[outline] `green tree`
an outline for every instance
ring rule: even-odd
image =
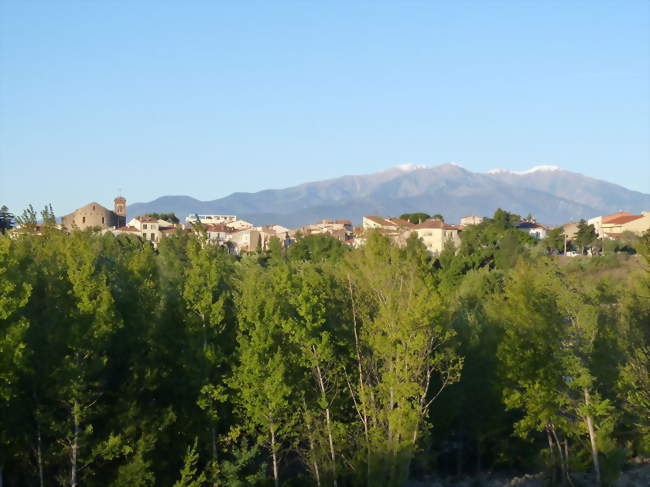
[[[594,354],[599,337],[598,310],[585,296],[563,279],[557,269],[547,263],[534,266],[520,262],[507,283],[504,298],[494,306],[494,316],[503,321],[504,338],[499,348],[499,357],[507,384],[503,391],[506,407],[522,409],[524,416],[516,425],[515,431],[524,438],[532,431],[547,431],[549,455],[557,458],[564,477],[568,476],[568,441],[574,438],[579,444],[586,435],[589,442],[596,482],[600,485],[600,467],[598,449],[598,434],[607,434],[606,428],[613,413],[611,402],[600,395],[596,387],[598,377],[594,365]]]
[[[580,250],[580,254],[584,254],[587,249],[595,242],[597,238],[597,234],[595,229],[593,225],[587,224],[585,220],[581,219],[578,224],[577,228],[577,232],[574,241],[575,245],[577,245]]]
[[[220,246],[210,245],[205,238],[199,235],[188,239],[187,255],[188,259],[183,289],[183,298],[189,314],[187,322],[189,329],[189,337],[199,338],[193,341],[197,346],[190,354],[189,360],[193,362],[198,359],[199,367],[200,397],[199,404],[208,414],[210,425],[210,441],[213,461],[216,461],[217,447],[216,430],[218,415],[215,406],[223,396],[223,376],[226,356],[231,350],[220,345],[220,339],[227,325],[227,317],[230,298],[230,286],[229,277],[232,272],[229,255]]]
[[[237,402],[244,418],[247,429],[257,438],[258,443],[266,447],[270,455],[274,483],[276,487],[280,485],[280,473],[281,457],[295,433],[295,423],[297,408],[292,378],[294,373],[295,355],[283,332],[283,318],[286,314],[286,299],[289,281],[286,267],[273,267],[266,271],[252,260],[243,270],[237,301],[239,325],[237,338],[239,363],[235,367],[230,384],[237,393]]]
[[[148,217],[157,219],[161,219],[167,221],[171,223],[176,224],[180,223],[180,221],[178,217],[173,212],[171,213],[157,213],[153,212],[155,213],[146,213],[145,216]]]
[[[35,231],[37,224],[37,215],[35,210],[31,204],[26,208],[21,215],[15,218],[16,224],[26,231]]]
[[[7,206],[3,205],[0,209],[0,233],[5,234],[7,230],[10,230],[14,225],[14,221],[15,217],[9,210]]]
[[[408,477],[413,456],[427,420],[429,411],[434,401],[446,387],[459,379],[462,361],[456,354],[451,340],[455,332],[445,326],[443,306],[440,297],[422,272],[414,272],[413,265],[404,252],[391,244],[386,238],[373,231],[369,236],[365,247],[358,253],[351,255],[348,263],[350,294],[353,316],[357,377],[355,385],[349,385],[362,427],[364,442],[357,450],[366,452],[367,483],[372,484],[401,485]]]
[[[563,227],[559,227],[552,229],[548,232],[546,237],[541,241],[541,245],[546,248],[549,253],[556,253],[563,252],[565,247],[565,236],[563,231]]]
[[[173,487],[200,487],[206,483],[206,477],[204,472],[199,473],[197,465],[199,459],[199,455],[197,451],[197,439],[192,446],[187,448],[183,467],[180,473],[181,477],[174,485]]]
[[[417,212],[419,213],[407,213],[400,215],[400,219],[406,220],[414,224],[418,224],[430,218],[431,218],[429,214],[421,212]]]
[[[17,406],[16,399],[20,392],[18,379],[21,375],[26,364],[26,356],[29,352],[25,343],[25,337],[29,324],[18,312],[25,306],[31,293],[31,286],[21,278],[11,239],[0,235],[0,419],[0,476],[0,484],[2,484],[5,463],[10,459],[6,453],[17,447],[17,442],[12,441],[11,426],[9,419],[17,420],[11,413]]]

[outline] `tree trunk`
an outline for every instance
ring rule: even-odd
[[[561,471],[562,477],[562,484],[564,481],[569,479],[568,464],[565,464],[565,459],[563,454],[562,449],[561,443],[557,436],[554,426],[553,425],[551,430],[553,435],[559,456],[560,460]]]
[[[359,387],[364,401],[359,401],[362,405],[362,419],[366,444],[366,477],[367,486],[370,487],[371,467],[370,461],[371,457],[368,424],[368,417],[366,413],[366,407],[365,403],[367,400],[365,393],[365,383],[363,374],[363,370],[357,327],[355,302],[350,278],[348,274],[348,280],[352,309],[353,328],[355,343],[355,348],[357,359],[357,364],[359,380]]]
[[[73,405],[72,415],[73,417],[73,437],[71,451],[71,487],[78,487],[77,479],[78,459],[78,453],[79,445],[78,443],[80,430],[79,419],[79,408],[77,400],[75,398]]]
[[[44,476],[43,472],[42,453],[42,439],[41,434],[40,423],[37,422],[37,459],[39,478],[39,486],[44,487]]]
[[[551,466],[552,474],[552,485],[555,485],[557,481],[557,459],[553,445],[553,439],[552,439],[549,427],[547,425],[546,429],[548,445],[549,449],[549,453],[552,459],[552,468]]]
[[[337,479],[336,458],[331,424],[330,410],[329,405],[325,408],[326,418],[326,422],[329,445],[332,465],[333,485],[335,487],[337,486]],[[323,398],[327,401],[325,388],[323,379],[319,363],[316,360],[316,367],[321,393]],[[314,347],[312,345],[312,351],[315,355]]]
[[[212,453],[212,458],[213,462],[216,462],[217,453],[216,442],[216,430],[213,426],[211,429],[211,433]]]
[[[481,474],[481,467],[482,469],[481,460],[481,442],[480,433],[477,433],[476,438],[476,453],[477,457],[476,462],[476,474],[479,475]]]
[[[276,448],[275,435],[273,427],[270,427],[271,443],[272,459],[273,467],[274,483],[275,487],[279,487],[279,479],[278,464]]]
[[[598,450],[596,440],[596,434],[593,423],[593,420],[590,414],[587,414],[585,418],[586,423],[589,435],[592,453],[592,458],[594,467],[594,471],[596,479],[596,484],[599,485],[601,484],[601,479],[598,455]],[[587,408],[589,408],[590,404],[590,396],[588,391],[585,387],[584,392],[584,397]]]
[[[305,399],[303,397],[303,404],[305,411],[305,423],[307,428],[309,445],[310,451],[312,458],[312,464],[314,471],[314,475],[316,482],[317,487],[321,487],[320,476],[316,451],[315,450],[313,435],[311,425],[311,421],[308,416]]]

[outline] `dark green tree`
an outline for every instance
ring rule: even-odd
[[[414,224],[418,224],[430,218],[430,215],[426,213],[422,212],[417,212],[419,213],[407,213],[400,215],[400,219],[406,220]]]
[[[597,235],[595,228],[592,224],[587,224],[585,220],[581,219],[578,224],[577,231],[574,241],[575,245],[577,245],[580,250],[580,254],[584,254],[587,249],[595,242],[598,236]]]
[[[0,209],[0,233],[4,234],[8,230],[14,227],[14,223],[15,217],[9,210],[7,206],[3,205]]]

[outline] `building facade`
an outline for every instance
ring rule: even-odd
[[[68,230],[78,229],[83,230],[89,228],[94,228],[98,227],[104,229],[121,227],[126,224],[126,199],[120,196],[114,199],[114,210],[112,211],[95,202],[92,202],[62,217],[61,222],[62,226]]]

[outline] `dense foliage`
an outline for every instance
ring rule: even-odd
[[[558,236],[539,244],[510,225],[511,215],[504,212],[464,232],[461,246],[432,259],[414,237],[401,249],[379,234],[371,234],[363,248],[352,250],[328,236],[305,237],[286,250],[275,241],[267,251],[236,258],[197,235],[181,233],[161,240],[158,250],[132,236],[55,230],[53,223],[0,238],[0,476],[7,486],[38,485],[105,486],[404,485],[407,479],[433,474],[442,476],[498,470],[547,471],[549,480],[562,483],[575,471],[596,472],[604,483],[614,478],[630,457],[650,455],[650,311],[650,237],[634,242],[639,255],[609,255],[561,260],[545,251],[559,246]]]

